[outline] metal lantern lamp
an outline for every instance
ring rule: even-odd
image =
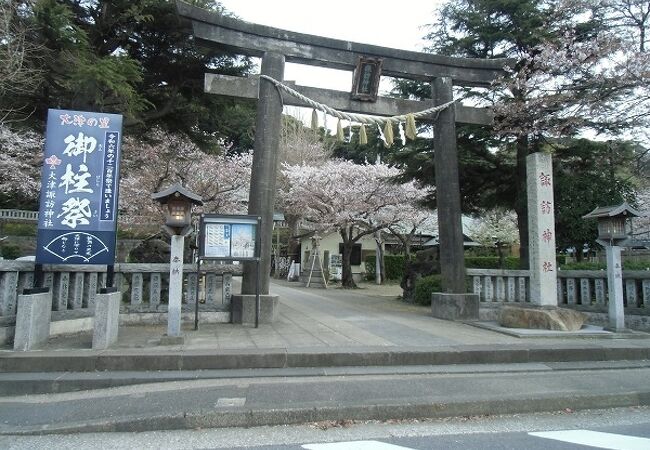
[[[623,245],[630,239],[631,229],[630,219],[636,217],[640,217],[641,213],[631,207],[626,203],[614,206],[610,206],[598,207],[589,213],[583,216],[583,219],[597,218],[598,234],[598,242],[602,245]]]
[[[192,203],[188,201],[177,192],[174,197],[168,203],[168,212],[166,220],[166,225],[175,228],[182,228],[190,222],[190,215]]]
[[[193,205],[203,205],[201,197],[187,189],[180,184],[177,183],[167,189],[152,195],[152,199],[157,201],[167,206],[165,226],[164,227],[170,235],[187,235],[191,230],[191,210]]]

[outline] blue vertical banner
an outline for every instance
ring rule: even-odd
[[[48,116],[40,199],[36,262],[42,264],[114,264],[119,182],[119,169],[122,129],[122,115],[49,109]]]

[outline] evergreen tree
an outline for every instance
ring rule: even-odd
[[[487,209],[499,205],[516,211],[522,251],[522,262],[527,265],[528,235],[525,159],[527,155],[539,151],[552,139],[572,137],[587,129],[615,133],[626,127],[637,125],[647,114],[647,95],[637,95],[649,78],[648,58],[634,51],[629,42],[618,38],[606,20],[611,14],[607,2],[550,0],[457,0],[444,4],[428,38],[431,43],[429,51],[450,56],[477,58],[510,58],[509,76],[497,81],[490,90],[464,89],[456,94],[493,106],[496,114],[494,132],[476,131],[475,127],[458,127],[463,197],[465,211],[472,210],[471,201]],[[429,86],[410,81],[398,82],[394,93],[406,96],[429,97]],[[414,160],[405,162],[415,168],[433,166],[432,153],[424,163],[422,154],[411,151]],[[634,111],[626,104],[632,97],[636,101]],[[466,187],[467,183],[475,185],[475,189]]]
[[[131,133],[145,131],[156,125],[172,131],[179,131],[188,135],[197,143],[216,148],[218,142],[235,151],[251,148],[254,110],[249,106],[203,93],[204,75],[207,70],[230,75],[241,75],[249,72],[253,66],[249,59],[235,56],[218,49],[197,46],[190,31],[176,13],[174,0],[28,0],[19,2],[17,19],[28,33],[28,38],[39,50],[29,55],[28,65],[37,60],[43,68],[42,82],[21,96],[0,94],[1,109],[11,111],[12,119],[29,119],[36,129],[43,124],[47,108],[63,108],[123,113]],[[194,0],[198,6],[227,14],[219,3],[208,0]],[[28,105],[19,110],[13,105]]]
[[[625,201],[635,204],[635,176],[632,172],[635,158],[634,146],[629,143],[612,141],[606,142],[596,142],[583,139],[578,139],[553,145],[555,218],[556,226],[556,244],[560,250],[575,249],[578,260],[582,260],[582,250],[585,245],[593,249],[598,234],[596,221],[585,220],[581,217],[599,206],[616,205]]]

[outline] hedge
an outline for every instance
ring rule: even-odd
[[[564,263],[564,256],[558,256],[557,266],[564,270],[606,270],[606,263],[582,262]],[[465,262],[466,268],[495,269],[499,269],[499,261],[498,257],[465,257]],[[623,261],[623,270],[647,270],[650,266],[650,261]],[[505,269],[515,270],[519,269],[519,258],[515,257],[505,257]]]
[[[401,280],[404,273],[405,255],[384,255],[384,264],[386,272],[385,277],[388,280]],[[370,280],[374,280],[376,271],[376,260],[375,256],[369,256],[365,258],[366,278]]]
[[[13,223],[4,223],[2,231],[3,235],[10,236],[37,236],[37,224]]]
[[[561,267],[562,270],[606,270],[606,262],[599,263],[593,262],[574,262],[572,263],[562,264]],[[623,261],[623,270],[648,270],[650,267],[650,261]]]
[[[499,259],[497,256],[477,257],[465,256],[465,264],[466,268],[489,269],[499,269]],[[505,257],[504,260],[505,265],[504,269],[519,269],[519,258],[515,257]]]
[[[404,272],[404,255],[385,255],[384,260],[387,280],[401,280]],[[465,268],[490,269],[499,269],[499,258],[495,256],[483,257],[479,257],[465,256]],[[606,270],[606,263],[597,263],[585,262],[564,264],[564,256],[558,256],[557,266],[564,270]],[[647,270],[650,266],[650,261],[624,261],[623,266],[624,270]],[[366,275],[367,279],[374,280],[375,276],[375,256],[369,256],[365,258]],[[505,269],[512,270],[519,270],[519,257],[504,257]]]
[[[0,256],[5,259],[12,260],[17,258],[21,256],[20,248],[14,245],[3,245],[0,249]]]
[[[441,275],[439,274],[435,274],[420,278],[416,281],[414,299],[414,303],[422,305],[430,305],[433,292],[442,292]]]

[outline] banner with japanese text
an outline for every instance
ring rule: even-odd
[[[122,128],[122,115],[49,109],[48,116],[40,198],[36,262],[42,264],[114,264],[119,180],[119,169]]]

